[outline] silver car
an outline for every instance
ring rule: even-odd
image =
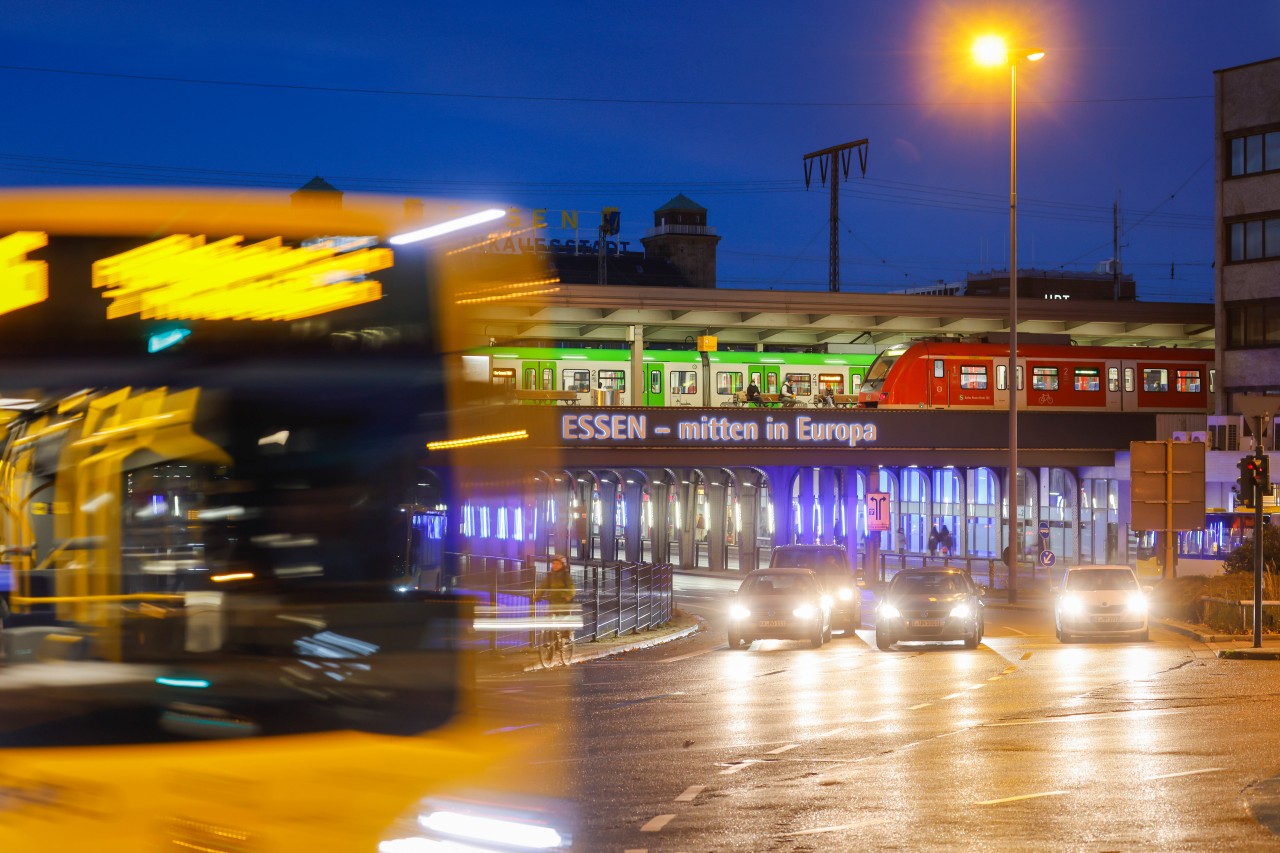
[[[1055,632],[1060,641],[1066,643],[1079,636],[1130,638],[1146,641],[1149,637],[1147,594],[1151,588],[1140,586],[1134,572],[1129,566],[1102,565],[1074,567],[1067,571],[1055,602]]]

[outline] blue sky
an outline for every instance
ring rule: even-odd
[[[580,210],[584,225],[605,205],[622,209],[622,238],[637,244],[656,207],[680,191],[704,205],[719,234],[721,286],[826,289],[828,192],[803,187],[802,154],[863,137],[870,139],[867,177],[853,177],[841,197],[843,289],[875,292],[963,278],[967,272],[1007,267],[1008,72],[976,70],[966,59],[970,36],[986,22],[1009,24],[1048,56],[1019,74],[1019,266],[1087,270],[1111,255],[1111,205],[1119,199],[1124,262],[1145,300],[1213,298],[1213,70],[1280,56],[1280,3],[1242,0],[1227,5],[1187,0],[1091,0],[991,3],[656,0],[645,4],[548,3],[264,2],[94,4],[50,0],[37,4],[5,4],[1,76],[10,106],[0,149],[0,183],[232,183],[294,188],[318,173],[343,189],[448,196],[553,210]]]

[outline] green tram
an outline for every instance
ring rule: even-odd
[[[537,397],[519,392],[570,392],[555,395],[560,402],[592,403],[594,391],[606,391],[612,405],[662,407],[735,405],[753,380],[765,395],[778,394],[784,382],[791,381],[798,404],[818,406],[847,396],[855,399],[875,355],[871,354],[850,354],[721,351],[708,353],[680,350],[647,350],[643,355],[644,374],[638,383],[633,375],[631,350],[547,347],[490,346],[471,352],[471,375],[478,380],[481,369],[488,382],[508,388],[529,403]]]

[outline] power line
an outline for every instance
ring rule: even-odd
[[[495,101],[580,103],[589,104],[808,108],[888,107],[993,106],[1004,105],[1006,101],[929,102],[923,101],[802,101],[725,99],[683,99],[516,95],[502,94],[295,84],[111,72],[21,65],[0,65],[0,70],[135,81],[175,83],[179,84],[348,94]],[[1033,101],[1042,104],[1091,104],[1211,100],[1214,95],[1174,95],[1170,96],[1143,96],[1112,98],[1088,98]]]

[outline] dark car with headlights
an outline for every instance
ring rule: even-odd
[[[831,620],[832,598],[815,573],[805,569],[757,569],[746,576],[730,605],[728,639],[730,649],[747,648],[756,639],[808,639],[816,649],[831,638]]]
[[[832,612],[832,627],[850,634],[861,626],[861,587],[850,565],[848,554],[843,547],[834,545],[785,545],[774,548],[770,562],[770,568],[797,568],[808,569],[814,572],[833,599]]]
[[[967,648],[977,648],[984,631],[984,607],[980,596],[986,593],[983,587],[975,585],[965,572],[956,568],[904,570],[895,575],[876,608],[876,645],[881,650],[887,650],[897,642],[963,641]]]

